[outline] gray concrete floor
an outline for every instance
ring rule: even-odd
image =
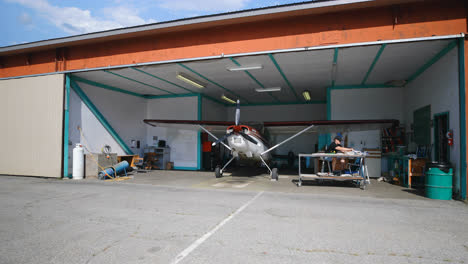
[[[375,181],[364,191],[344,183],[296,187],[293,181],[298,177],[284,174],[279,182],[272,182],[264,175],[253,173],[245,177],[239,173],[216,180],[211,172],[194,172],[155,171],[133,175],[133,179],[120,182],[106,182],[90,179],[78,181],[4,176],[0,176],[0,263],[174,263],[178,256],[184,256],[179,263],[468,263],[468,207],[464,202],[430,200],[400,187]]]

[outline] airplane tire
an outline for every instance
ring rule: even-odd
[[[215,177],[217,178],[221,178],[222,176],[221,170],[220,166],[217,166],[215,169]]]
[[[278,170],[277,168],[273,168],[272,171],[271,180],[279,181],[278,180]]]

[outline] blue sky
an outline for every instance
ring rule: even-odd
[[[0,0],[0,47],[7,46],[43,40],[111,29],[165,21],[183,18],[254,8],[300,2],[304,1],[284,0],[93,0]]]

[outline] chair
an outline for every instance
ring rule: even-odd
[[[346,165],[346,169],[344,170],[345,174],[355,174],[360,172],[361,164],[361,158],[356,158],[354,162],[353,163],[349,163]]]

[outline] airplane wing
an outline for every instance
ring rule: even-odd
[[[150,119],[144,119],[143,122],[154,127],[168,127],[189,130],[196,130],[205,129],[213,133],[225,133],[228,126],[234,125],[234,122],[222,121],[211,121],[189,120],[172,120]]]
[[[278,122],[265,122],[264,126],[268,129],[270,133],[282,133],[295,134],[280,142],[261,153],[263,155],[273,150],[292,139],[303,133],[327,133],[336,132],[357,131],[374,130],[399,125],[399,120],[328,120],[326,121],[300,121]]]
[[[399,120],[387,119],[385,120],[330,120],[308,121],[297,121],[275,122],[264,122],[263,124],[268,130],[272,134],[292,134],[297,133],[310,126],[313,125],[315,126],[311,129],[307,130],[306,133],[326,133],[341,132],[358,131],[375,130],[379,130],[383,128],[388,128],[394,126],[398,126]]]

